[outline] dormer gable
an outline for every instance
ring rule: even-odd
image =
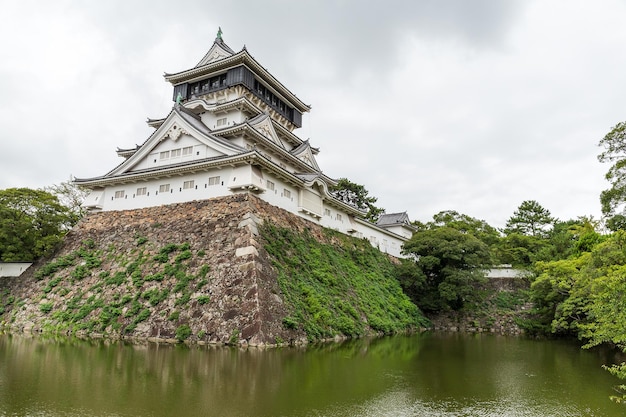
[[[195,67],[196,68],[218,61],[231,56],[236,53],[223,41],[221,27],[218,31],[217,36],[212,46],[202,59],[199,62]]]
[[[308,138],[299,146],[291,151],[290,153],[294,156],[302,161],[311,167],[316,171],[320,171],[319,165],[317,163],[314,154],[316,153],[317,149],[311,147]]]
[[[203,124],[199,118],[180,106],[175,106],[170,113],[150,137],[120,165],[105,175],[108,176],[117,176],[148,168],[170,165],[176,163],[206,158],[230,156],[248,152],[247,150],[223,138],[215,136],[211,133],[210,129]]]
[[[252,119],[248,121],[248,124],[270,141],[283,149],[287,150],[287,148],[283,142],[279,137],[272,123],[271,119],[267,113],[256,116]]]

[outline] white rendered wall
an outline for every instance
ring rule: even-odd
[[[358,238],[367,239],[375,247],[384,252],[397,257],[402,257],[401,250],[403,239],[363,221],[356,220],[346,213],[323,203],[321,218],[302,211],[299,202],[299,189],[266,172],[262,172],[248,164],[234,168],[216,169],[212,171],[158,180],[147,181],[130,185],[107,187],[100,198],[103,211],[133,209],[200,200],[230,195],[237,192],[247,191],[243,186],[256,185],[258,189],[254,194],[271,204],[318,224]],[[97,191],[86,198],[87,205],[93,204],[92,197],[101,192]],[[184,189],[184,183],[193,180],[193,188]],[[169,185],[169,191],[160,191],[161,186]],[[138,195],[138,189],[145,189],[145,195]],[[219,175],[219,181],[215,180]]]
[[[19,277],[26,269],[32,265],[32,263],[16,262],[10,263],[0,263],[0,277]]]

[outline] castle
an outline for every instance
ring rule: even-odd
[[[212,46],[194,68],[164,76],[173,86],[174,107],[164,119],[148,119],[148,124],[156,130],[140,145],[127,149],[118,149],[116,153],[125,160],[105,175],[92,178],[75,178],[74,183],[91,191],[83,205],[90,211],[128,210],[226,196],[235,193],[253,193],[269,203],[321,225],[354,236],[367,239],[382,251],[400,258],[402,245],[414,232],[406,213],[383,214],[375,224],[363,219],[364,213],[358,208],[332,194],[331,189],[338,182],[323,173],[315,160],[319,150],[294,134],[294,130],[302,126],[302,114],[311,108],[283,85],[244,48],[237,53],[224,42],[220,29]]]

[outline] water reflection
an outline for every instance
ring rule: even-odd
[[[611,357],[602,357],[599,352],[587,352],[570,343],[537,341],[485,335],[418,335],[354,341],[304,349],[288,348],[271,350],[176,346],[152,344],[140,345],[113,342],[34,338],[0,335],[0,416],[27,415],[56,416],[173,416],[508,416],[622,416],[625,409],[608,401],[609,389],[618,382],[599,367],[611,361]]]

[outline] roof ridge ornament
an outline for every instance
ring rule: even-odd
[[[218,27],[218,29],[216,37],[216,41],[220,41],[221,42],[223,41],[222,36],[222,32],[223,34],[221,27]]]

